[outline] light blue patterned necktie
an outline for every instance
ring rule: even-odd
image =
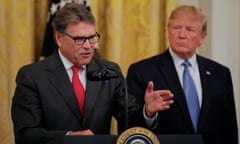
[[[184,68],[183,75],[183,87],[185,94],[187,102],[188,110],[189,110],[192,121],[195,131],[196,133],[197,129],[198,121],[199,117],[199,113],[200,109],[199,104],[197,92],[194,82],[189,72],[189,68],[190,64],[186,59],[183,63]]]

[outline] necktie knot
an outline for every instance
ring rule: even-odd
[[[79,72],[80,68],[81,67],[76,66],[72,66],[72,70],[74,74],[75,72],[75,74]]]
[[[186,60],[181,64],[185,67],[183,68],[189,68],[187,67],[191,66],[190,62],[187,60]]]

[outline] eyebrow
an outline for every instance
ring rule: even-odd
[[[76,37],[87,38],[98,35],[96,33],[88,36],[83,36],[79,35],[73,36]]]

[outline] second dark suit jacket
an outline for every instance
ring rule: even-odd
[[[125,117],[125,102],[124,81],[119,67],[117,64],[94,57],[89,65],[87,65],[87,72],[94,71],[102,69],[109,64],[119,70],[119,77],[108,80],[91,81],[87,79],[86,88],[85,106],[84,111],[84,116],[81,115],[72,86],[71,82],[57,52],[57,50],[53,55],[40,62],[25,66],[19,70],[16,79],[16,83],[17,85],[13,99],[12,108],[12,116],[14,127],[15,140],[17,144],[43,144],[52,143],[56,144],[63,143],[63,137],[68,130],[75,131],[88,129],[92,130],[94,134],[109,134],[112,115],[118,120],[119,129],[124,129]],[[128,110],[129,114],[129,125],[134,125],[143,118],[142,113],[142,109],[135,103],[135,99],[128,98],[128,102],[129,106]]]
[[[202,134],[205,144],[237,144],[238,139],[236,118],[231,75],[229,69],[217,63],[197,55],[197,61],[199,66],[200,76],[202,87],[202,103],[197,133]],[[171,90],[174,95],[174,103],[169,110],[159,112],[158,121],[158,127],[154,131],[158,134],[195,134],[194,130],[188,110],[183,89],[178,78],[177,72],[174,65],[173,60],[168,50],[161,54],[141,61],[131,65],[128,71],[127,80],[129,91],[129,93],[135,95],[139,104],[143,106],[144,99],[143,97],[148,81],[154,81],[154,90],[161,89],[166,89]]]

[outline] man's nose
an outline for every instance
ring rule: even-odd
[[[88,39],[86,39],[83,44],[84,47],[89,48],[90,48],[91,45]]]
[[[184,38],[185,38],[186,34],[186,30],[183,28],[182,28],[179,33],[179,37]]]

